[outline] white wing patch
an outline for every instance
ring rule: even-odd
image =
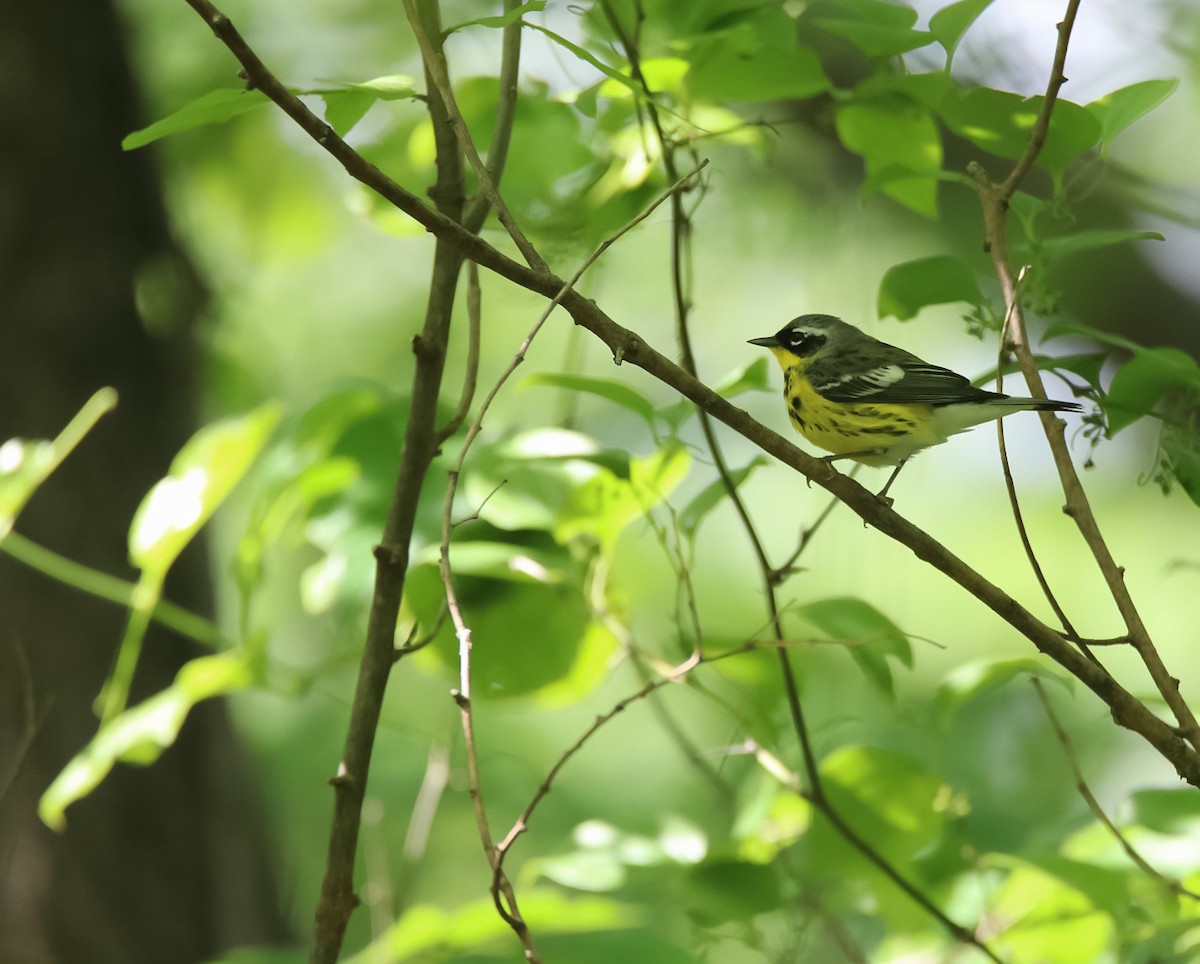
[[[850,397],[863,398],[869,397],[901,381],[905,376],[905,371],[900,365],[889,364],[863,371],[851,372],[824,380],[821,384],[813,386],[819,393],[835,387],[843,387],[843,394]]]

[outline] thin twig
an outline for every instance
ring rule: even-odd
[[[546,271],[546,263],[519,227],[498,190],[491,173],[480,157],[454,96],[444,56],[439,43],[435,46],[431,30],[427,30],[416,8],[416,0],[402,0],[413,34],[419,45],[428,75],[445,105],[460,148],[477,176],[483,196],[509,234],[528,264],[536,270]]]
[[[1077,761],[1070,738],[1057,716],[1041,682],[1037,677],[1029,677],[1031,682],[1072,770],[1075,786],[1093,814],[1118,842],[1124,852],[1136,866],[1153,879],[1161,883],[1176,894],[1200,901],[1200,893],[1190,890],[1178,881],[1163,874],[1147,862],[1106,814],[1087,784]]]
[[[1003,419],[996,419],[999,454],[1008,497],[1018,535],[1031,568],[1044,595],[1063,628],[1063,635],[1077,644],[1086,657],[1099,665],[1099,661],[1080,638],[1051,588],[1034,550],[1023,516],[1007,451],[1006,438]],[[1021,289],[1025,276],[1024,267],[1017,277],[1017,296],[1006,312],[998,341],[997,376],[997,391],[1003,392],[1004,364],[1008,349],[1007,335],[1010,328],[1014,307],[1020,300]]]
[[[507,158],[516,111],[523,23],[518,19],[507,25],[502,29],[501,53],[495,121],[486,166],[490,181],[494,186],[500,183]],[[463,223],[474,233],[481,228],[491,208],[490,199],[482,194],[469,202]],[[520,6],[522,0],[504,0],[505,13],[511,13]]]
[[[1053,111],[1062,86],[1067,82],[1064,70],[1071,35],[1081,0],[1068,0],[1062,21],[1057,25],[1058,40],[1045,95],[1025,149],[999,191],[1004,203],[1008,202],[1032,167],[1045,144]]]
[[[461,426],[470,410],[476,388],[481,347],[481,295],[477,265],[473,262],[467,262],[467,281],[468,351],[462,389],[455,413],[438,434],[439,445],[454,435]]]
[[[24,649],[16,641],[10,641],[8,645],[14,654],[18,672],[23,722],[12,747],[10,760],[0,762],[4,766],[0,773],[0,802],[4,797],[19,775],[28,757],[31,748],[49,711],[49,700],[40,713],[38,712],[34,676]]]
[[[638,215],[603,241],[548,304],[481,404],[479,410],[469,426],[454,465],[449,471],[442,516],[442,537],[439,554],[439,569],[450,615],[459,641],[460,682],[455,697],[460,709],[468,766],[469,789],[484,850],[493,871],[493,898],[499,913],[521,937],[526,949],[526,959],[533,962],[539,959],[527,927],[517,911],[515,895],[510,881],[504,873],[491,833],[481,788],[471,700],[471,630],[463,616],[454,584],[449,551],[452,530],[452,510],[463,466],[472,444],[480,432],[491,405],[508,379],[523,361],[534,339],[556,307],[583,275],[608,248],[646,218],[664,201],[698,174],[698,170],[690,173],[666,190]]]

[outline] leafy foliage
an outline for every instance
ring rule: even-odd
[[[845,942],[872,959],[963,954],[946,930],[895,883],[901,878],[958,922],[977,921],[994,954],[1046,961],[1180,959],[1195,942],[1196,901],[1126,858],[1099,817],[1059,799],[1044,828],[1023,814],[999,832],[986,778],[996,776],[1024,797],[1071,785],[1061,755],[1047,768],[990,749],[1035,727],[1026,679],[1051,678],[1072,698],[1071,682],[1038,657],[983,656],[924,680],[909,637],[872,599],[873,586],[908,582],[902,565],[889,560],[836,592],[783,606],[779,646],[767,644],[746,547],[730,548],[722,522],[743,512],[771,463],[744,453],[716,473],[689,400],[660,398],[620,377],[566,364],[529,375],[503,397],[526,412],[486,418],[461,470],[451,469],[466,433],[446,433],[415,508],[395,655],[398,662],[385,728],[407,755],[377,791],[404,806],[436,782],[407,762],[451,741],[446,698],[469,651],[482,778],[491,811],[518,814],[553,790],[552,804],[513,828],[528,853],[515,876],[523,917],[552,960],[684,961],[697,946],[784,960],[828,960]],[[794,111],[861,164],[860,199],[933,224],[969,182],[946,161],[953,138],[996,161],[1024,153],[1044,99],[962,82],[950,66],[988,0],[958,0],[921,22],[913,6],[881,0],[826,0],[822,3],[601,2],[561,19],[536,0],[448,27],[456,100],[479,151],[487,157],[502,97],[499,77],[462,64],[453,45],[517,28],[566,66],[556,81],[522,80],[502,192],[515,218],[538,244],[562,258],[592,248],[663,188],[678,157],[718,156],[725,176],[761,177],[773,119]],[[148,765],[170,746],[197,701],[238,692],[333,695],[339,711],[351,688],[344,674],[373,600],[374,547],[387,517],[413,402],[404,391],[359,379],[202,428],[143,502],[130,527],[130,558],[141,572],[98,732],[43,797],[42,819],[61,829],[66,808],[95,789],[117,762]],[[1014,248],[1029,270],[1022,296],[1048,312],[1057,300],[1053,271],[1100,250],[1162,235],[1122,225],[1081,227],[1071,175],[1107,157],[1117,137],[1174,91],[1175,80],[1147,80],[1082,105],[1059,99],[1037,162],[1048,190],[1012,197]],[[1089,349],[1040,362],[1082,380],[1097,442],[1150,418],[1162,426],[1156,478],[1200,503],[1200,365],[1178,349],[1147,347],[1075,322],[1050,328],[1114,352]],[[486,961],[512,958],[513,942],[473,843],[469,866],[456,848],[476,835],[466,803],[443,802],[428,877],[370,937],[358,933],[351,960]],[[246,490],[239,514],[226,520],[237,629],[227,648],[186,663],[168,690],[125,708],[140,645],[175,560],[240,483]],[[414,191],[434,178],[437,145],[417,81],[398,73],[363,81],[298,88],[368,160]],[[877,313],[908,321],[933,305],[966,304],[976,321],[1003,317],[975,263],[957,254],[917,252],[882,273]],[[125,139],[126,150],[211,124],[242,125],[266,100],[259,92],[217,88]],[[71,447],[57,441],[0,446],[0,545],[24,504]],[[1200,835],[1194,791],[1139,791],[1121,830],[1194,847]],[[722,358],[718,394],[753,401],[773,384],[765,362]],[[801,750],[770,649],[796,664],[816,746]],[[288,648],[277,625],[295,607],[320,628],[306,647]],[[798,492],[769,504],[772,541],[809,505]],[[443,553],[472,642],[447,621]],[[722,183],[716,176],[678,202],[677,229]],[[396,226],[380,199],[354,202],[380,235]],[[508,337],[488,313],[484,374]],[[410,827],[400,862],[430,842]],[[799,575],[786,594],[810,575],[792,564],[767,576]],[[456,501],[444,507],[448,472],[460,483]],[[647,303],[661,292],[631,279]],[[965,624],[955,647],[983,632]],[[441,425],[454,409],[444,389]],[[340,733],[342,715],[320,717]]]

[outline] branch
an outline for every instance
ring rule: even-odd
[[[475,147],[467,125],[455,100],[439,36],[434,40],[434,31],[426,29],[416,9],[416,0],[403,0],[410,24],[421,51],[429,81],[447,110],[448,120],[460,148],[478,177],[482,194],[488,206],[492,208],[529,265],[537,270],[546,270],[546,264],[516,223],[497,188],[491,172],[481,159]]]
[[[1039,399],[1048,397],[1029,347],[1017,283],[1009,264],[1006,235],[1006,218],[1008,201],[1037,158],[1044,143],[1055,101],[1066,78],[1063,71],[1071,34],[1080,0],[1069,0],[1059,29],[1058,43],[1045,98],[1025,150],[1003,185],[993,184],[981,165],[973,161],[967,168],[978,189],[983,210],[986,244],[1002,287],[1010,323],[1010,341],[1031,395]],[[1064,512],[1074,520],[1097,565],[1122,618],[1131,641],[1161,696],[1173,713],[1181,732],[1195,749],[1200,749],[1200,726],[1179,690],[1179,683],[1166,668],[1149,635],[1124,580],[1124,569],[1115,562],[1103,537],[1070,456],[1065,436],[1065,424],[1051,413],[1043,412],[1040,416],[1066,499]]]
[[[1200,895],[1184,886],[1178,881],[1164,875],[1147,862],[1106,814],[1090,789],[1081,771],[1075,756],[1070,738],[1054,711],[1049,698],[1040,680],[1036,677],[1029,678],[1070,765],[1077,790],[1097,819],[1117,841],[1130,860],[1147,875],[1161,883],[1174,893],[1200,901]]]
[[[1044,146],[1049,130],[1050,120],[1061,88],[1067,81],[1064,71],[1070,38],[1081,0],[1069,0],[1062,21],[1057,25],[1058,39],[1050,76],[1042,105],[1030,134],[1026,148],[999,191],[1005,205],[1012,196],[1021,182],[1031,169]]]
[[[492,893],[497,910],[522,941],[528,962],[541,960],[527,927],[519,912],[513,887],[502,867],[502,854],[494,844],[482,796],[472,711],[470,657],[472,644],[471,631],[462,614],[454,585],[449,550],[453,526],[451,522],[452,509],[465,460],[491,406],[503,386],[523,361],[534,339],[563,297],[574,291],[574,286],[590,266],[620,238],[650,215],[655,209],[697,175],[696,170],[665,191],[637,216],[602,242],[548,304],[482,403],[468,430],[453,467],[449,472],[442,516],[442,536],[439,554],[439,571],[459,643],[460,684],[455,696],[460,712],[468,765],[469,790],[485,854],[493,871]]]

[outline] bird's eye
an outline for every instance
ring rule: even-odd
[[[800,330],[794,330],[788,332],[783,340],[788,347],[796,354],[802,356],[810,355],[817,351],[825,342],[825,336],[810,331]]]

